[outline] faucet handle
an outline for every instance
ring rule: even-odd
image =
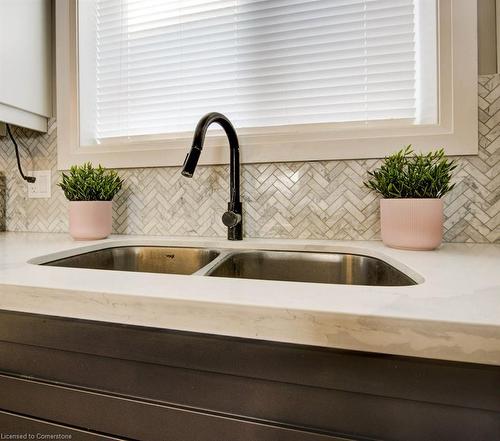
[[[241,214],[236,213],[233,211],[226,211],[222,216],[222,221],[225,226],[230,228],[234,227],[240,223],[242,218]]]

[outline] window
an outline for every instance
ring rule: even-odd
[[[251,162],[327,159],[382,156],[410,142],[423,149],[443,145],[451,153],[477,153],[477,121],[475,57],[475,9],[469,7],[474,1],[456,0],[452,9],[450,0],[81,0],[57,7],[58,51],[67,66],[58,95],[65,114],[59,112],[59,131],[69,140],[60,152],[60,167],[66,167],[77,158],[94,159],[109,166],[177,165],[182,162],[192,131],[200,117],[210,111],[223,112],[234,122],[241,139],[243,161]],[[209,145],[201,160],[207,163],[227,162],[224,138],[212,129]],[[460,95],[456,94],[459,85],[465,86]],[[59,36],[62,32],[67,38],[63,43]],[[468,42],[459,48],[459,41]]]
[[[419,16],[415,0],[318,0],[314,1],[198,0],[150,0],[143,2],[132,0],[96,0],[91,3],[95,26],[80,27],[80,53],[90,52],[92,69],[81,64],[80,78],[83,72],[91,84],[82,96],[83,104],[95,105],[95,128],[88,138],[100,141],[115,137],[175,133],[192,130],[201,115],[215,109],[224,113],[240,128],[357,121],[404,120],[413,123],[437,121],[436,73],[437,69],[435,23],[429,24],[431,38],[420,38],[423,47],[417,54],[418,22],[423,19],[435,21],[435,3],[429,0],[431,12],[425,17]],[[418,100],[419,88],[432,91],[425,104]],[[429,66],[430,75],[418,82],[425,61]],[[95,38],[84,38],[89,30]]]

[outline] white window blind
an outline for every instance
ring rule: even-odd
[[[95,119],[92,124],[96,141],[109,138],[191,131],[200,117],[209,110],[225,113],[237,127],[262,127],[303,124],[402,120],[417,124],[423,112],[436,113],[436,103],[421,103],[422,78],[429,77],[419,72],[419,63],[419,50],[423,53],[418,28],[418,0],[94,0],[95,38],[81,37],[80,50],[86,54],[80,57],[80,73],[93,78],[95,86],[92,90],[94,109],[85,113]],[[89,97],[83,97],[82,102],[92,101]]]

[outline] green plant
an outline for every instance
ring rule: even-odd
[[[100,165],[94,168],[91,163],[87,162],[80,166],[73,165],[70,169],[69,174],[62,173],[62,181],[58,184],[62,189],[66,197],[70,201],[111,201],[116,194],[121,189],[123,182],[115,170],[107,170]]]
[[[446,159],[443,148],[426,154],[415,154],[410,145],[392,155],[385,158],[380,168],[374,171],[369,171],[370,179],[364,183],[366,187],[379,193],[385,198],[440,198],[454,188],[455,184],[450,184],[452,175],[457,166],[456,161]]]

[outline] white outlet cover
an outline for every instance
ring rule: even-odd
[[[32,171],[27,174],[36,178],[36,183],[28,183],[28,198],[51,198],[51,170],[40,170],[36,171]]]

